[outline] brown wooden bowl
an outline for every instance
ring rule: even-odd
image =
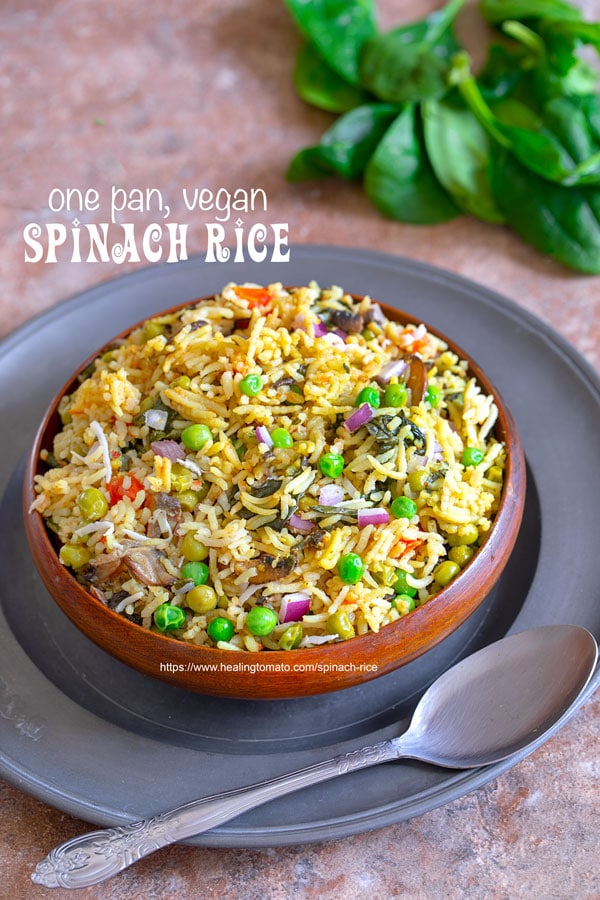
[[[516,426],[500,395],[473,360],[444,335],[427,325],[428,331],[445,341],[454,352],[469,362],[469,374],[475,377],[486,393],[493,395],[499,411],[494,435],[507,446],[507,464],[501,505],[483,546],[455,579],[427,603],[375,633],[369,633],[337,644],[289,651],[239,652],[196,646],[145,629],[110,609],[86,591],[58,558],[58,552],[39,512],[28,512],[35,497],[34,475],[41,471],[40,450],[50,448],[61,423],[57,410],[61,397],[74,389],[79,374],[102,352],[102,348],[87,359],[54,398],[40,426],[27,462],[23,493],[25,528],[35,565],[47,589],[61,609],[84,634],[111,655],[143,673],[199,693],[249,699],[291,698],[334,691],[369,681],[409,663],[439,643],[461,625],[487,597],[505,567],[519,531],[525,500],[525,462]],[[416,318],[381,303],[385,316],[404,325]],[[137,325],[116,336],[105,347],[128,335]],[[171,312],[199,301],[190,301],[167,311]]]

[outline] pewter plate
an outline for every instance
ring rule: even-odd
[[[256,782],[401,732],[424,689],[455,661],[508,633],[543,624],[578,623],[600,637],[595,538],[599,505],[597,463],[600,456],[599,378],[564,340],[512,302],[459,276],[410,260],[367,251],[324,246],[296,246],[287,264],[206,264],[201,258],[141,270],[81,293],[23,326],[0,345],[0,419],[4,428],[0,483],[3,492],[0,524],[0,775],[37,798],[96,824],[113,825],[149,816],[197,797]],[[519,427],[528,463],[528,488],[524,520],[515,550],[500,581],[479,610],[449,638],[412,664],[367,684],[333,694],[295,700],[246,702],[194,695],[142,675],[117,662],[80,634],[55,605],[35,572],[23,532],[20,495],[24,459],[48,402],[80,361],[122,329],[173,304],[217,291],[230,280],[300,284],[310,279],[343,286],[404,309],[452,336],[486,371],[510,407]],[[524,757],[525,751],[495,766],[458,773],[405,760],[357,772],[265,805],[190,842],[199,845],[237,847],[275,846],[337,838],[404,820],[442,805],[485,784]],[[588,687],[588,697],[600,681],[598,671]]]

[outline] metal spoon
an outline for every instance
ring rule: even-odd
[[[191,802],[171,811],[132,824],[100,830],[71,839],[55,848],[37,867],[31,878],[35,883],[48,887],[80,888],[100,883],[156,850],[208,830],[274,798],[357,769],[402,758],[411,758],[449,768],[472,768],[495,763],[523,749],[534,749],[577,703],[596,666],[598,648],[594,637],[584,628],[568,625],[544,626],[509,636],[474,653],[445,672],[428,688],[416,708],[409,728],[400,737],[358,749],[268,781]]]

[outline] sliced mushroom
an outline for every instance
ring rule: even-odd
[[[336,327],[348,333],[361,333],[364,328],[364,320],[361,314],[354,314],[344,310],[332,310],[330,317],[330,322]]]
[[[148,507],[154,511],[158,510],[162,510],[166,513],[167,521],[173,531],[178,524],[181,518],[181,505],[178,499],[164,492],[159,492],[155,494],[149,494],[146,502]],[[154,517],[148,526],[147,533],[149,537],[160,537],[162,533],[161,528],[155,517]]]
[[[89,593],[105,605],[107,605],[107,601],[104,593],[92,584],[89,589]]]
[[[411,404],[416,405],[424,399],[427,389],[428,382],[427,375],[427,371],[422,359],[415,355],[411,354],[404,357],[408,364],[408,372],[406,382],[406,386],[411,392]]]
[[[123,551],[116,550],[108,554],[103,554],[90,560],[89,567],[90,571],[88,577],[91,582],[103,583],[115,575],[121,568],[123,564]]]
[[[161,564],[161,554],[153,547],[139,547],[127,551],[123,557],[123,561],[133,576],[143,583],[149,585],[169,586],[175,582],[176,578],[168,573]]]
[[[257,568],[257,574],[252,577],[247,581],[251,584],[262,584],[276,579],[291,572],[297,564],[297,554],[278,559],[270,554],[262,553],[259,556],[244,564],[242,570],[249,567]]]

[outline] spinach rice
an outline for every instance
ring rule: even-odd
[[[370,298],[355,300],[338,287],[323,290],[313,284],[288,291],[276,283],[267,287],[228,284],[221,294],[152,319],[98,357],[59,407],[62,423],[51,453],[41,452],[48,469],[36,477],[36,508],[61,542],[60,559],[99,601],[140,625],[191,643],[243,651],[291,649],[348,639],[380,628],[427,602],[466,565],[489,530],[500,499],[507,452],[492,434],[498,408],[467,373],[467,364],[421,324],[402,325],[388,320]]]

